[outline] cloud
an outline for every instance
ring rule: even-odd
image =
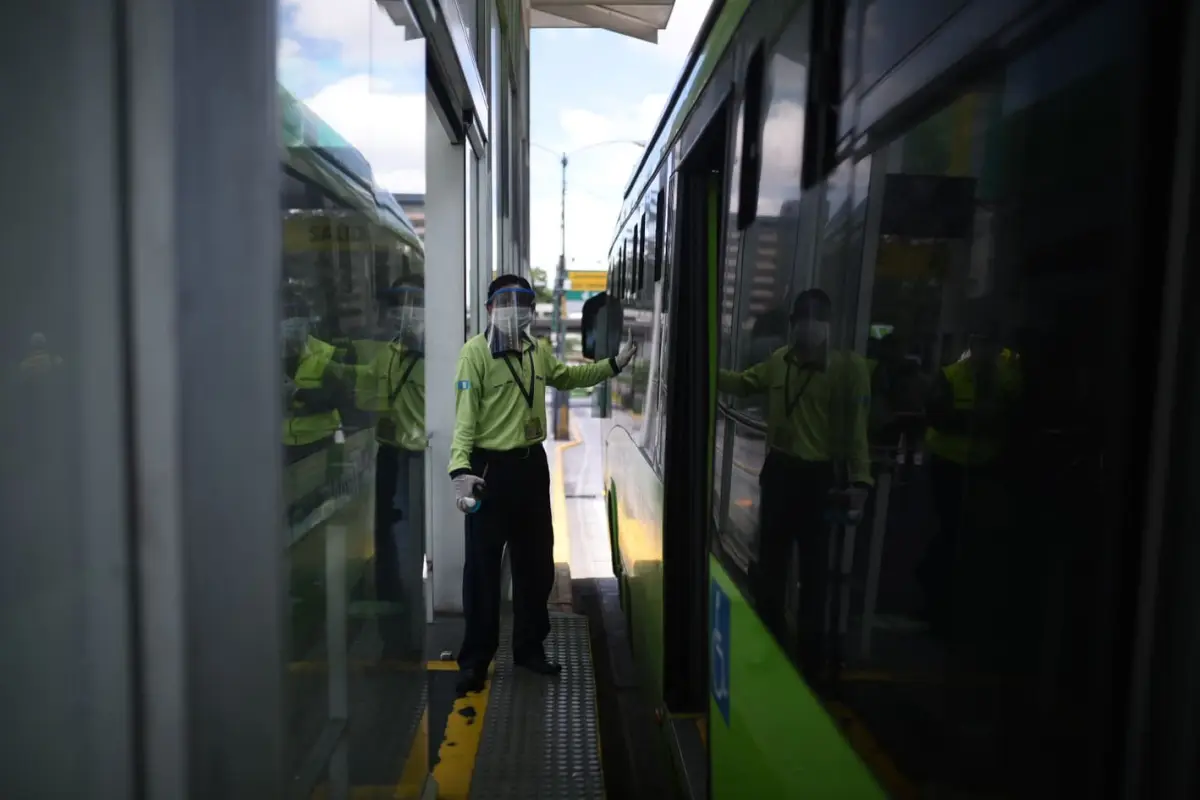
[[[764,168],[760,179],[758,209],[760,214],[771,216],[778,215],[784,202],[790,199],[798,199],[799,194],[805,112],[804,107],[797,102],[785,100],[773,104],[763,127],[762,140],[762,161]]]
[[[668,98],[667,94],[654,93],[646,96],[639,103],[604,114],[585,108],[566,108],[559,112],[559,122],[565,138],[562,147],[569,151],[599,142],[630,139],[648,141],[660,116]]]
[[[627,45],[639,52],[649,52],[673,65],[675,70],[680,70],[693,44],[700,26],[712,4],[712,0],[676,0],[666,29],[658,33],[658,44],[650,44],[639,40],[627,39]]]
[[[318,85],[324,82],[326,70],[320,62],[304,57],[303,47],[296,39],[282,38],[277,49],[277,67],[279,78],[282,84],[297,93],[303,93],[307,87]]]
[[[534,123],[533,140],[557,150],[574,151],[601,142],[620,140],[649,140],[712,0],[677,0],[665,31],[660,32],[658,45],[605,33],[606,48],[602,55],[583,45],[554,67],[558,81],[571,81],[580,88],[564,103],[559,97],[561,83],[534,89],[535,108],[544,92],[555,98],[557,126]],[[567,216],[567,244],[569,267],[582,268],[605,264],[626,185],[643,151],[631,145],[613,145],[586,150],[571,158],[568,173]],[[550,156],[534,156],[531,160],[531,264],[553,270],[559,254],[559,226],[558,167]],[[622,103],[620,99],[629,97],[629,85],[642,85],[654,91],[634,103]],[[563,40],[582,41],[592,33],[584,29],[563,34]],[[622,62],[615,73],[607,73],[601,65],[611,63],[614,55]]]
[[[641,148],[620,142],[627,140],[649,141],[668,95],[656,93],[645,96],[637,103],[602,111],[580,107],[563,108],[557,115],[562,139],[554,145],[568,152],[567,227],[568,262],[575,268],[586,268],[605,263],[616,220],[622,204],[625,187],[642,154]],[[531,159],[531,263],[552,271],[560,252],[560,169],[549,155]]]
[[[278,49],[278,58],[282,61],[297,58],[301,55],[302,46],[298,42],[293,39],[284,38],[280,41]]]
[[[567,199],[566,240],[568,267],[572,269],[587,269],[604,265],[621,201],[620,193],[614,193],[608,201],[592,194],[569,191]],[[531,198],[531,264],[553,272],[560,253],[559,203],[556,194],[548,192]]]
[[[285,27],[291,35],[317,41],[334,43],[340,46],[342,59],[373,63],[401,61],[407,63],[424,54],[407,45],[404,28],[396,25],[375,0],[281,0],[281,13],[287,21]]]
[[[326,87],[306,101],[310,108],[362,152],[372,166],[377,181],[385,188],[394,192],[425,192],[425,135],[426,99],[424,93],[406,94],[386,91],[389,86],[374,80],[369,75],[359,74],[344,78]]]
[[[293,86],[297,77],[311,77],[336,67],[338,73],[368,73],[378,79],[424,82],[424,50],[422,40],[405,41],[405,28],[396,25],[375,0],[280,0],[281,37],[280,60],[281,72]]]

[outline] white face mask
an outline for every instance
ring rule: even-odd
[[[802,363],[823,368],[827,364],[830,333],[830,324],[826,322],[809,319],[793,322],[790,333],[793,357],[797,359]]]
[[[794,346],[801,348],[822,347],[828,343],[830,323],[816,320],[810,319],[793,323],[792,330],[792,339]]]
[[[283,320],[281,326],[282,337],[285,344],[294,347],[302,345],[306,342],[308,335],[308,328],[309,324],[307,319],[303,317],[291,317]]]
[[[387,318],[391,334],[395,337],[419,341],[423,338],[425,320],[423,308],[389,309]]]
[[[492,325],[503,333],[518,332],[527,328],[532,324],[533,313],[531,309],[506,307],[494,309],[492,313]]]

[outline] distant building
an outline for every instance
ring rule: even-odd
[[[423,239],[425,230],[425,194],[404,194],[398,193],[393,196],[407,215],[414,227],[416,233]]]
[[[721,300],[721,319],[723,328],[728,332],[735,318],[735,289],[738,285],[739,255],[748,261],[740,267],[742,275],[740,304],[749,312],[742,318],[749,319],[757,318],[779,307],[786,300],[783,296],[793,269],[794,248],[792,242],[798,222],[799,202],[789,201],[783,204],[778,216],[760,215],[743,248],[742,238],[747,234],[738,233],[729,237],[724,268],[723,293]]]

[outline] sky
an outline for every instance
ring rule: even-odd
[[[656,45],[600,30],[534,30],[531,34],[531,256],[531,266],[553,273],[561,248],[560,219],[561,166],[556,154],[611,140],[649,140],[711,0],[677,0],[668,25]],[[280,0],[279,72],[281,83],[367,156],[380,185],[394,192],[425,192],[424,150],[425,146],[424,50],[421,40],[406,41],[406,35],[373,0]],[[568,159],[566,214],[567,262],[572,269],[603,268],[625,186],[642,152],[635,144],[617,143],[587,149]]]

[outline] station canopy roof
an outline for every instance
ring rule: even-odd
[[[532,28],[552,28],[601,29],[657,44],[658,33],[666,28],[674,6],[674,0],[621,0],[617,2],[592,2],[588,0],[531,0],[531,16],[530,23]]]

